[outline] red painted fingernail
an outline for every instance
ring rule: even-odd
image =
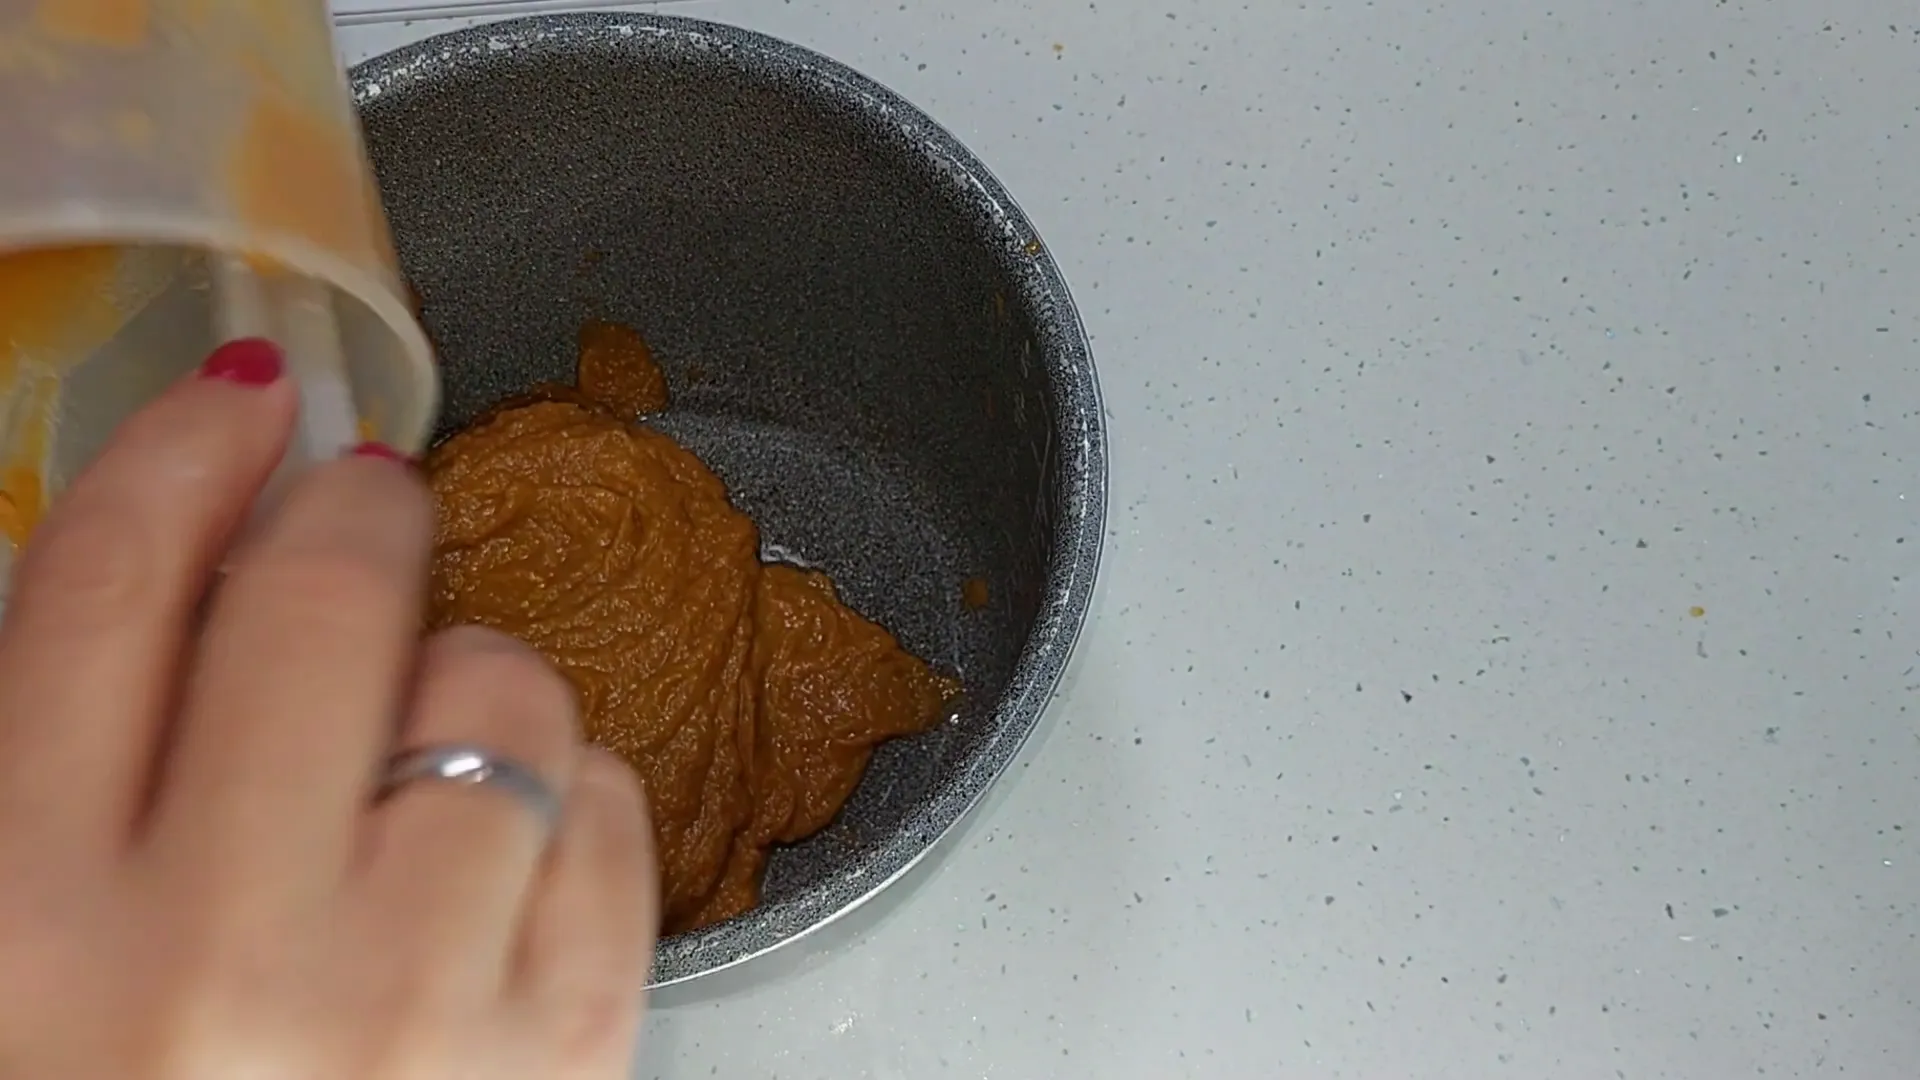
[[[377,442],[365,442],[354,448],[352,452],[354,456],[367,457],[381,459],[403,464],[409,463],[409,459],[404,455],[386,444]]]
[[[249,387],[265,387],[281,379],[285,369],[283,352],[276,345],[263,339],[254,338],[230,342],[216,349],[203,364],[200,370],[201,377],[222,380]]]

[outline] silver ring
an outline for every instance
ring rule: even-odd
[[[551,834],[560,821],[561,800],[551,787],[531,767],[476,746],[457,744],[443,744],[412,749],[395,754],[387,764],[376,794],[376,802],[384,802],[412,784],[423,782],[435,782],[494,787],[512,796],[536,815],[545,831]]]

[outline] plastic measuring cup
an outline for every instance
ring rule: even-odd
[[[302,425],[276,480],[369,438],[411,453],[422,449],[437,407],[438,383],[430,344],[412,314],[332,34],[327,0],[5,0],[0,3],[0,534],[22,543],[50,499],[92,458],[119,422],[227,340],[259,334],[282,344],[302,389]],[[0,540],[0,561],[11,561],[11,546]]]

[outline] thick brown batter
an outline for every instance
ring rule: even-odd
[[[589,737],[632,763],[646,785],[659,844],[667,932],[682,932],[732,917],[755,905],[767,851],[774,843],[798,841],[827,825],[853,791],[876,743],[933,725],[958,687],[903,650],[888,633],[841,604],[826,576],[782,565],[761,565],[755,524],[732,507],[722,484],[695,456],[666,436],[627,421],[666,404],[666,382],[637,334],[622,327],[593,323],[582,332],[579,391],[554,387],[545,400],[507,406],[450,439],[431,454],[427,468],[439,511],[430,612],[432,626],[479,622],[513,634],[546,654],[574,683]]]

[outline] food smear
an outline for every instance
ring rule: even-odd
[[[962,586],[961,595],[963,606],[970,611],[980,611],[988,606],[991,598],[990,587],[986,579],[981,577],[966,579]]]
[[[581,331],[579,344],[578,383],[581,392],[616,415],[628,419],[663,410],[669,402],[668,389],[663,370],[653,361],[649,347],[637,331],[621,324],[596,321],[587,324]]]
[[[510,633],[541,651],[570,679],[578,694],[587,736],[633,765],[647,789],[658,846],[667,933],[685,932],[725,920],[755,907],[767,854],[774,844],[800,841],[830,823],[859,783],[875,745],[936,725],[960,687],[905,651],[889,633],[842,604],[825,574],[760,561],[757,526],[731,505],[722,482],[691,452],[632,418],[666,405],[666,382],[636,332],[593,323],[582,332],[578,386],[554,387],[501,407],[436,448],[425,463],[439,514],[429,609],[429,625],[482,624]]]

